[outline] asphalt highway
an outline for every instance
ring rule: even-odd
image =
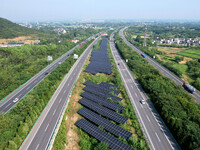
[[[74,49],[81,47],[79,46],[81,45],[77,45],[69,51],[64,54],[49,65],[44,69],[37,74],[28,81],[21,86],[9,95],[3,100],[0,103],[0,113],[6,113],[11,109],[24,97],[35,87],[49,74],[56,68],[60,65],[58,64],[61,63],[64,61],[73,53]],[[14,98],[16,98],[20,99],[16,102],[14,102],[12,101],[16,99]],[[89,38],[88,37],[87,41],[91,40],[94,36],[93,36]]]
[[[44,110],[27,137],[20,148],[22,150],[44,150],[48,149],[54,132],[57,127],[59,120],[62,113],[66,107],[69,98],[72,90],[77,79],[85,62],[87,59],[93,47],[99,39],[100,38],[96,38],[90,45],[78,59],[69,72],[65,77],[57,89],[49,102]]]
[[[145,138],[151,150],[178,150],[179,148],[175,140],[157,112],[153,105],[146,95],[129,69],[126,64],[121,57],[115,46],[114,41],[114,37],[113,39],[114,34],[112,34],[110,38],[110,48],[116,64],[121,76],[127,92],[131,103],[134,109],[139,121],[142,130],[145,136]],[[145,104],[141,104],[141,100],[145,100]]]
[[[176,83],[177,83],[177,84],[182,86],[185,81],[180,78],[170,71],[161,65],[153,59],[147,55],[145,56],[147,57],[146,60],[150,63],[157,69],[161,72],[162,72],[163,75],[170,78]],[[120,30],[120,35],[122,39],[123,39],[126,44],[138,53],[140,53],[138,54],[144,53],[136,47],[127,40],[124,35],[123,32],[126,28],[124,28]],[[192,94],[190,92],[190,95],[194,96],[196,98],[197,102],[200,102],[200,94],[197,90],[196,92]]]

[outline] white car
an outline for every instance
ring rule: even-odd
[[[145,100],[141,100],[141,102],[140,100],[141,104],[146,104]]]
[[[63,62],[58,62],[58,64],[61,64]]]
[[[16,98],[12,101],[15,103],[20,99],[18,98]]]

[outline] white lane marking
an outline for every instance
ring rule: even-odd
[[[36,81],[38,80],[34,81],[34,83],[38,82]]]
[[[45,133],[47,129],[48,128],[49,124],[48,124],[45,129]]]
[[[59,104],[61,102],[62,98],[59,100]]]
[[[53,116],[55,114],[56,110],[56,108],[53,113]]]
[[[38,149],[39,145],[39,143],[36,148],[36,150]]]
[[[74,78],[69,79],[72,80]]]
[[[17,97],[19,97],[23,94],[21,94]]]
[[[160,143],[160,138],[158,136],[156,132],[155,133]]]
[[[29,90],[31,88],[29,87],[26,89]]]
[[[39,77],[42,78],[44,76]]]
[[[68,85],[69,87],[69,82]]]
[[[147,118],[150,123],[150,120],[148,116],[146,115]]]
[[[6,108],[12,104],[11,102],[10,104],[9,104],[4,108]]]
[[[64,93],[68,92],[67,91],[66,89]]]

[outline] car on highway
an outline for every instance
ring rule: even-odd
[[[57,63],[59,64],[63,63],[61,62],[61,61]]]
[[[47,75],[49,73],[47,72],[44,74]]]
[[[15,103],[20,99],[18,98],[16,98],[12,101]]]
[[[142,104],[146,104],[145,100],[140,100],[141,105]]]
[[[117,64],[120,65],[120,63]]]

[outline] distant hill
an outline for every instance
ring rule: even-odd
[[[21,26],[6,19],[0,17],[0,39],[4,39],[13,38],[20,36],[29,36],[34,35],[38,37],[39,35],[39,37],[44,36],[49,34],[50,33],[46,33],[38,30],[25,27]]]

